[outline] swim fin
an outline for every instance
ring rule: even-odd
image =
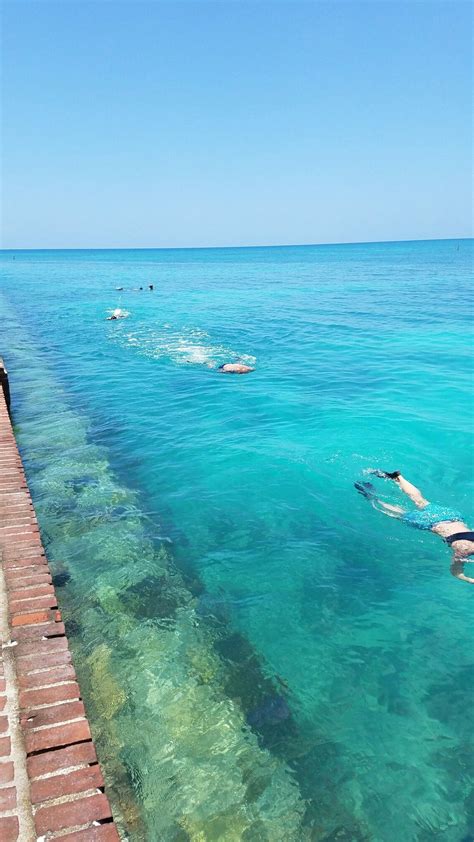
[[[395,479],[400,475],[400,471],[389,472],[383,471],[379,469],[374,469],[369,472],[380,478]]]
[[[371,482],[362,482],[364,483],[355,482],[354,486],[358,492],[368,499],[371,500],[376,497],[375,489]]]

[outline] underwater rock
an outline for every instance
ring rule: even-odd
[[[226,668],[226,678],[224,688],[226,695],[238,702],[242,709],[246,711],[251,711],[259,707],[267,697],[275,695],[275,687],[271,679],[264,674],[261,663],[254,650],[244,636],[236,632],[220,638],[214,642],[214,647],[217,653],[224,661]]]
[[[216,658],[215,654],[201,646],[188,649],[188,656],[190,664],[195,672],[199,682],[204,684],[208,684],[217,678],[219,670],[219,662]]]
[[[246,722],[257,734],[260,746],[270,751],[276,756],[286,759],[294,756],[294,746],[300,754],[297,725],[281,691],[284,687],[284,681],[280,676],[270,677],[265,674],[262,664],[247,639],[238,633],[234,633],[215,642],[214,646],[218,654],[225,659],[225,676],[223,687],[225,693],[237,702],[246,715]]]
[[[209,593],[203,593],[198,599],[196,607],[196,613],[204,618],[212,618],[226,623],[230,621],[231,617],[231,605],[225,598],[213,595]]]
[[[91,674],[92,694],[95,705],[100,716],[107,720],[113,718],[117,712],[124,704],[126,700],[126,695],[124,690],[120,686],[113,676],[110,665],[111,651],[106,644],[100,644],[87,659],[91,670]]]
[[[71,618],[65,618],[65,624],[66,630],[68,637],[76,637],[80,636],[81,632],[81,625],[79,621],[75,619]]]
[[[170,578],[163,576],[154,576],[150,575],[130,586],[120,595],[120,600],[127,611],[135,616],[147,619],[174,619],[178,608],[185,603],[183,588],[179,589]]]
[[[259,706],[247,714],[247,723],[253,727],[259,728],[265,725],[275,725],[289,718],[291,714],[287,702],[282,696],[276,694],[266,698]]]
[[[111,618],[116,619],[125,615],[124,614],[123,607],[119,598],[119,595],[115,589],[109,585],[101,585],[94,596],[94,602]]]
[[[357,828],[349,828],[342,826],[337,828],[324,837],[320,842],[368,842],[368,837]]]
[[[202,581],[196,576],[191,574],[183,573],[182,571],[183,582],[188,590],[192,596],[196,597],[200,597],[205,591],[205,587]]]
[[[93,486],[97,486],[99,483],[97,476],[91,475],[84,475],[82,476],[74,477],[70,479],[66,479],[64,483],[66,488],[70,488],[77,493],[81,491],[84,487]]]
[[[184,816],[178,821],[190,842],[206,842],[210,839],[224,839],[228,842],[240,842],[244,837],[245,832],[249,827],[249,821],[245,816],[237,815],[233,812],[228,815],[224,813],[220,815],[218,814],[210,820],[202,820],[188,816]]]
[[[70,573],[67,571],[62,571],[52,576],[52,583],[54,587],[62,587],[70,581],[71,577]]]

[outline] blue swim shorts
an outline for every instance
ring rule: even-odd
[[[438,523],[445,521],[463,521],[462,515],[457,511],[448,507],[437,505],[430,502],[425,508],[409,512],[403,515],[401,519],[407,524],[419,529],[425,530],[429,530]]]

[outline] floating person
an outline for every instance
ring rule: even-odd
[[[126,288],[122,286],[114,288],[117,289],[115,290],[121,292],[125,291],[130,292],[139,291],[143,291],[144,287],[143,286],[130,288]],[[150,284],[149,286],[148,284],[148,289],[152,291],[154,289],[154,285]]]
[[[116,320],[120,319],[127,318],[129,314],[125,311],[124,311],[120,308],[116,308],[112,313],[106,320]]]
[[[418,508],[414,511],[408,511],[401,506],[389,504],[380,500],[376,495],[374,486],[369,482],[355,483],[355,489],[370,501],[374,508],[388,516],[396,518],[416,528],[431,531],[440,536],[452,549],[451,573],[455,578],[474,584],[474,579],[464,575],[464,563],[474,563],[474,531],[470,531],[459,512],[451,508],[431,503],[424,498],[420,490],[401,475],[400,471],[388,472],[377,470],[372,470],[375,476],[394,481],[400,489]]]
[[[155,290],[154,289],[154,285],[153,284],[149,284],[148,289],[151,291]]]
[[[226,363],[218,367],[218,371],[220,371],[224,373],[243,374],[251,372],[255,370],[254,368],[245,364],[241,363]]]

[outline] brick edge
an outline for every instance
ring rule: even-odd
[[[121,842],[113,818],[80,692],[50,570],[42,542],[35,512],[12,427],[4,391],[0,388],[0,558],[7,603],[9,640],[1,646],[5,662],[0,657],[0,837],[3,842],[16,842],[21,838],[10,733],[19,723],[9,720],[12,714],[7,692],[16,699],[13,715],[19,718],[29,789],[29,799],[36,836],[70,842]],[[15,687],[6,687],[8,665],[12,666],[10,681]]]

